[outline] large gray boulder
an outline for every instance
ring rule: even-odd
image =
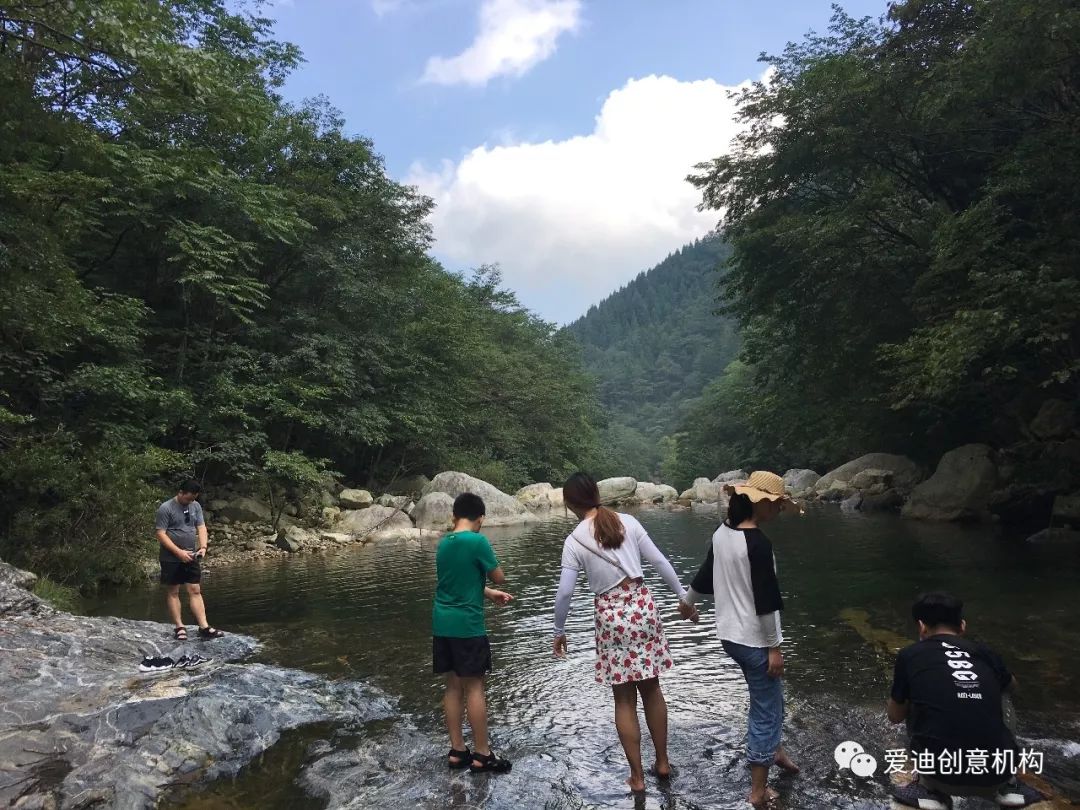
[[[433,492],[422,496],[415,506],[412,516],[416,523],[417,528],[439,531],[449,531],[453,522],[452,513],[454,498],[444,492]]]
[[[723,491],[725,484],[715,483],[709,479],[702,477],[696,479],[691,487],[679,495],[679,500],[698,501],[712,504],[722,501],[726,501]]]
[[[636,491],[639,483],[632,477],[625,476],[608,478],[597,482],[601,503],[605,505],[610,505],[631,499]]]
[[[225,518],[231,522],[260,523],[270,522],[272,516],[270,508],[264,502],[248,497],[237,497],[227,501],[214,501],[209,504],[210,509],[216,518]]]
[[[797,498],[802,497],[813,491],[816,484],[820,480],[821,476],[813,470],[809,469],[789,469],[783,476],[784,485],[790,495]]]
[[[374,500],[372,495],[369,491],[361,489],[343,489],[338,495],[338,502],[342,509],[351,510],[365,509],[373,504]]]
[[[383,506],[399,509],[408,513],[410,505],[412,501],[410,497],[406,495],[400,495],[384,494],[375,499],[376,504]]]
[[[712,480],[712,483],[722,484],[729,483],[743,483],[748,479],[749,475],[745,470],[739,470],[729,471],[721,474]]]
[[[1049,399],[1044,402],[1035,418],[1030,425],[1030,429],[1035,436],[1042,440],[1061,438],[1068,436],[1076,426],[1076,408],[1071,404],[1059,399]]]
[[[423,495],[440,492],[449,496],[451,501],[462,493],[470,492],[479,496],[484,500],[486,509],[485,525],[491,526],[514,525],[535,520],[531,512],[514,497],[503,492],[488,482],[460,472],[449,471],[440,473],[424,488]]]
[[[950,451],[942,457],[934,474],[928,479],[914,488],[901,513],[905,518],[945,521],[984,519],[988,516],[991,496],[997,484],[997,471],[990,446],[980,444],[969,444]]]
[[[841,484],[853,490],[855,477],[865,470],[878,470],[892,474],[892,487],[903,493],[909,493],[923,478],[923,472],[915,462],[905,456],[883,453],[870,453],[843,465],[827,473],[818,480],[814,489],[817,494],[823,495],[830,490],[837,491],[833,484]]]
[[[668,485],[645,482],[638,482],[635,492],[630,500],[636,503],[645,504],[659,504],[672,502],[678,498],[679,494],[674,488]]]
[[[396,495],[409,495],[414,501],[422,495],[424,490],[431,482],[429,478],[422,474],[408,476],[397,480],[391,483],[387,488],[388,493]]]
[[[361,684],[258,663],[235,663],[257,650],[257,640],[232,633],[209,644],[173,642],[171,626],[152,622],[78,616],[51,609],[0,573],[0,604],[38,603],[34,609],[5,614],[0,643],[0,678],[4,684],[0,723],[0,807],[51,808],[107,807],[134,810],[157,807],[170,786],[197,786],[233,777],[275,744],[287,729],[319,724],[348,727],[394,716],[392,706],[380,692]],[[182,669],[147,675],[138,673],[138,664],[145,655],[179,655],[196,652],[214,659],[195,670]]]
[[[368,536],[374,532],[397,528],[411,528],[413,524],[409,516],[397,509],[378,505],[373,505],[365,509],[343,511],[337,521],[331,528],[332,533],[344,533],[360,538]]]
[[[545,512],[557,509],[563,509],[564,505],[562,488],[556,488],[547,482],[528,485],[520,489],[514,496],[525,507],[535,512]]]
[[[302,550],[306,546],[311,546],[316,539],[316,535],[312,532],[297,526],[290,526],[285,528],[280,529],[277,535],[276,542],[277,547],[282,549],[290,553],[296,553]]]

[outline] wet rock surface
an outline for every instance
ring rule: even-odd
[[[392,715],[392,705],[375,689],[350,681],[337,682],[295,670],[255,663],[240,664],[259,647],[255,638],[237,635],[206,642],[174,642],[171,626],[150,622],[76,616],[53,609],[18,585],[28,580],[15,569],[0,563],[0,604],[4,613],[0,637],[0,676],[4,684],[0,715],[0,807],[152,807],[169,786],[201,783],[233,775],[275,743],[284,730],[318,722],[357,724]],[[195,654],[213,659],[195,670],[175,669],[149,674],[138,673],[138,665],[144,656]]]

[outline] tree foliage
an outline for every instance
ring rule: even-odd
[[[1002,445],[1021,440],[1040,403],[1051,395],[1075,402],[1080,391],[1080,281],[1076,263],[1080,245],[1080,8],[1063,0],[910,0],[894,3],[882,21],[852,19],[837,10],[831,28],[768,59],[769,76],[742,94],[739,111],[747,127],[730,154],[702,165],[691,179],[703,192],[703,206],[724,212],[723,228],[734,249],[724,293],[741,326],[744,359],[754,379],[742,408],[750,437],[780,464],[826,466],[866,451],[891,449],[931,459],[947,448],[973,439]]]
[[[6,496],[0,508],[0,553],[80,584],[134,575],[110,555],[96,567],[68,567],[96,552],[107,535],[120,558],[146,556],[152,501],[169,493],[150,487],[184,471],[212,485],[238,480],[261,492],[308,488],[328,471],[370,485],[448,464],[487,475],[504,488],[560,476],[593,458],[598,410],[575,349],[555,329],[524,310],[488,268],[469,280],[446,273],[428,256],[430,200],[390,178],[371,141],[347,134],[340,115],[323,98],[296,105],[283,101],[279,87],[301,58],[295,47],[272,39],[272,21],[221,0],[37,0],[0,3],[0,440]]]

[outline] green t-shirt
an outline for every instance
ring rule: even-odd
[[[437,583],[433,611],[433,635],[458,638],[477,637],[487,635],[484,620],[484,590],[487,574],[500,565],[485,535],[464,531],[450,533],[440,540],[436,553]]]

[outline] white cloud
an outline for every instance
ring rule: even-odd
[[[453,269],[499,263],[509,286],[517,291],[524,303],[548,319],[565,323],[680,246],[711,231],[718,222],[718,213],[696,211],[701,194],[684,179],[694,164],[724,154],[740,128],[729,92],[734,89],[711,80],[682,82],[664,75],[632,80],[606,97],[591,133],[559,141],[476,147],[457,163],[447,162],[437,171],[414,164],[408,180],[435,199],[437,207],[432,216],[437,255]]]
[[[482,0],[479,32],[474,42],[460,54],[449,58],[437,56],[428,59],[422,82],[446,85],[462,84],[483,85],[493,78],[503,75],[519,77],[554,53],[560,35],[578,30],[581,20],[581,0]],[[394,3],[396,0],[374,0],[378,3]]]

